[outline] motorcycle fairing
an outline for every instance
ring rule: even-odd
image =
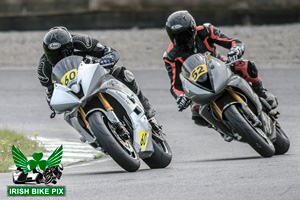
[[[80,99],[74,95],[71,89],[63,85],[55,83],[54,86],[54,91],[51,99],[50,104],[58,113],[59,114],[67,111],[71,111],[73,108],[78,106],[82,103]]]
[[[130,90],[126,92],[126,89],[124,92],[118,89],[118,85],[120,84],[119,89],[123,87],[121,81],[117,84],[115,82],[113,87],[109,82],[102,84],[101,90],[103,90],[105,86],[107,86],[105,92],[113,97],[123,106],[131,120],[133,131],[133,146],[135,150],[139,155],[142,159],[151,156],[154,150],[152,142],[152,128],[148,121],[143,108],[140,104],[139,100],[138,100],[136,95]],[[136,99],[132,102],[131,98]]]
[[[186,67],[184,72],[180,73],[180,78],[182,82],[182,85],[186,95],[194,102],[200,105],[204,105],[210,102],[214,97],[222,92],[226,86],[228,78],[232,75],[231,69],[227,68],[225,64],[219,60],[213,57],[211,58],[211,62],[207,62],[204,56],[200,54],[196,54],[190,57],[194,58],[192,63],[188,58],[184,64]],[[203,65],[204,61],[207,67],[208,73],[207,71],[208,80],[210,80],[212,90],[205,87],[199,83],[195,83],[190,77],[192,71],[198,67],[199,65]],[[199,60],[199,63],[195,62]],[[193,66],[189,66],[190,63]]]
[[[77,116],[73,116],[74,113],[80,105],[84,107],[84,106],[92,96],[99,92],[109,94],[123,106],[128,116],[130,117],[133,129],[133,147],[142,159],[148,157],[154,152],[152,141],[152,128],[147,119],[142,105],[137,96],[127,87],[108,73],[107,70],[98,64],[86,64],[81,61],[83,57],[75,56],[71,56],[64,59],[65,61],[57,64],[60,64],[56,71],[61,73],[56,73],[56,79],[61,80],[66,80],[62,77],[69,77],[70,71],[74,69],[74,67],[65,67],[63,64],[75,62],[73,64],[67,66],[74,66],[79,65],[77,74],[72,81],[72,84],[80,85],[84,95],[79,99],[70,87],[71,82],[68,82],[67,86],[56,83],[52,99],[50,105],[60,113],[68,111],[71,114],[65,116],[68,121],[68,123],[74,127],[77,131],[87,139],[89,143],[94,143],[93,139],[89,137],[89,133],[81,127],[77,120]],[[109,118],[112,117],[104,109],[99,109]],[[89,111],[86,116],[92,112]]]

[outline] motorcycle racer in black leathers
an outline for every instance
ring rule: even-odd
[[[49,105],[51,99],[54,88],[51,77],[52,73],[52,68],[62,59],[68,56],[73,55],[77,55],[85,57],[89,56],[91,57],[100,58],[100,64],[105,66],[105,68],[109,70],[110,74],[123,83],[128,87],[137,95],[141,102],[145,110],[145,113],[148,119],[150,119],[155,116],[155,111],[147,98],[144,96],[135,80],[135,79],[132,73],[124,67],[117,66],[116,64],[120,57],[116,50],[108,46],[103,45],[97,40],[86,35],[70,34],[68,30],[64,27],[52,27],[44,37],[43,44],[44,53],[41,58],[39,62],[37,73],[38,73],[38,78],[42,86],[44,86],[46,90],[46,99]],[[148,120],[153,127],[152,121],[153,120]]]
[[[232,62],[241,58],[244,53],[244,44],[239,40],[230,38],[219,29],[211,24],[207,23],[196,27],[196,23],[193,17],[186,11],[178,11],[171,14],[168,18],[165,27],[171,42],[166,52],[164,53],[163,58],[165,66],[171,81],[171,93],[177,101],[179,111],[186,109],[192,102],[185,96],[179,76],[183,62],[192,54],[210,52],[211,55],[225,62]],[[257,95],[266,99],[273,109],[277,107],[277,98],[266,90],[263,86],[254,62],[246,60],[238,61],[231,69],[231,70],[242,77],[251,84],[254,91]],[[192,118],[196,124],[203,126],[211,126],[205,119],[200,116],[199,111],[199,105],[191,104]],[[219,45],[230,50],[227,57],[223,56],[218,52],[217,52],[215,44]]]

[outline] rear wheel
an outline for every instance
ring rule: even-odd
[[[262,131],[262,130],[253,126],[251,122],[249,122],[245,115],[239,111],[236,105],[230,105],[224,112],[224,114],[231,128],[242,137],[242,140],[246,142],[258,153],[262,156],[265,157],[270,157],[274,155],[275,151],[275,149],[271,141],[265,135]]]
[[[284,154],[289,150],[290,144],[289,138],[288,138],[282,129],[278,126],[276,126],[276,139],[274,143],[273,142],[275,149],[275,155],[280,155]]]
[[[167,167],[170,163],[172,159],[172,153],[170,148],[166,140],[164,140],[164,141],[155,137],[152,138],[154,150],[153,154],[149,157],[142,160],[152,169],[157,168],[163,168]]]
[[[138,170],[140,166],[140,162],[139,157],[134,150],[130,141],[121,139],[117,133],[114,127],[106,118],[100,111],[96,111],[90,114],[88,119],[90,126],[98,141],[101,145],[104,150],[108,153],[117,164],[127,171],[132,172]]]

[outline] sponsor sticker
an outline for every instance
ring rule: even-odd
[[[174,25],[170,28],[173,30],[177,30],[181,28],[183,26],[179,24],[175,24],[177,25]]]
[[[51,50],[55,50],[60,48],[61,46],[61,44],[57,42],[53,43],[50,43],[48,46],[49,49]]]

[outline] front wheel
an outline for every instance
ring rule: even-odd
[[[142,160],[152,169],[159,168],[163,168],[167,167],[170,163],[172,159],[172,153],[170,148],[166,140],[162,141],[163,140],[153,137],[152,138],[154,150],[153,154],[149,157]]]
[[[230,106],[224,111],[224,115],[228,122],[228,123],[233,130],[235,132],[242,136],[242,140],[246,142],[258,153],[262,156],[265,157],[271,157],[275,154],[275,149],[272,143],[265,135],[262,131],[261,129],[255,127],[248,121],[246,116],[238,110],[238,108],[234,104]]]
[[[90,115],[88,119],[90,126],[98,141],[101,145],[104,150],[108,153],[117,164],[127,171],[132,172],[137,171],[140,166],[140,162],[139,157],[134,150],[130,141],[128,140],[125,141],[120,138],[116,132],[113,126],[100,111],[95,111]]]

